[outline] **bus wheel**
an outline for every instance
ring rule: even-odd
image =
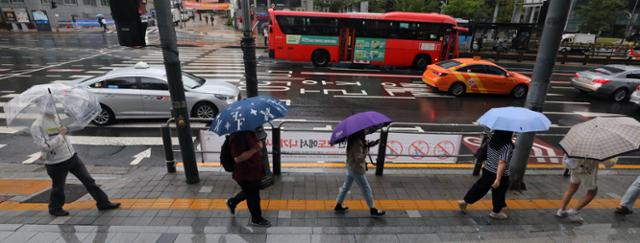
[[[420,71],[424,71],[425,70],[427,66],[431,64],[431,60],[430,56],[422,54],[415,57],[413,64],[413,68]]]
[[[317,50],[313,52],[312,57],[312,62],[314,66],[319,67],[325,67],[329,64],[330,60],[330,58],[329,53],[325,50]]]

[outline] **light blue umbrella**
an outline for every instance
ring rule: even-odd
[[[530,132],[545,131],[549,130],[551,123],[547,117],[541,113],[520,107],[502,107],[500,108],[492,108],[480,117],[477,121],[478,123],[487,127],[493,130],[501,130],[521,133],[522,132]]]
[[[212,131],[219,135],[223,135],[243,131],[253,131],[264,124],[277,118],[285,117],[288,109],[275,98],[267,96],[257,96],[254,97],[235,102],[228,106],[216,116],[215,120],[212,121],[211,130]]]

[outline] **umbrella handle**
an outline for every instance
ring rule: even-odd
[[[51,97],[51,98],[54,102],[54,111],[58,119],[58,122],[60,123],[60,127],[61,125],[62,127],[61,120],[60,116],[55,105],[55,100],[52,94],[52,92],[50,88],[47,88],[48,91]],[[69,152],[72,153],[71,149],[65,138],[65,144]],[[67,132],[69,132],[68,129]],[[65,135],[66,137],[66,134]]]

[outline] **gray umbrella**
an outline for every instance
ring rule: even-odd
[[[570,130],[560,142],[561,148],[566,152],[569,157],[576,158],[585,158],[598,160],[602,161],[640,148],[640,123],[632,118],[627,117],[605,118],[599,117],[589,121],[575,125]]]

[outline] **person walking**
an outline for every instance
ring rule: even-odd
[[[334,209],[335,213],[345,213],[350,209],[343,204],[344,200],[354,181],[357,183],[361,190],[367,204],[370,209],[370,216],[382,216],[386,214],[385,211],[377,209],[375,206],[371,188],[365,175],[367,170],[366,165],[366,157],[369,147],[375,146],[380,141],[370,142],[366,142],[365,137],[366,131],[360,131],[347,137],[347,150],[346,177],[344,182],[340,189],[336,199],[336,205]]]
[[[269,25],[265,25],[263,29],[264,45],[266,47],[268,47],[269,28]]]
[[[562,200],[561,208],[556,211],[556,216],[563,218],[569,216],[574,216],[579,217],[580,211],[590,203],[594,199],[597,194],[597,175],[599,164],[601,161],[589,159],[577,159],[569,158],[566,154],[564,160],[565,165],[570,171],[570,182],[567,189],[564,193]],[[587,191],[585,196],[574,209],[567,209],[568,205],[576,191],[578,190],[582,184]],[[612,167],[617,162],[617,158],[613,158],[602,162],[605,167],[608,168]]]
[[[492,192],[492,200],[493,208],[489,215],[493,219],[507,219],[508,215],[501,210],[507,206],[505,196],[507,190],[509,186],[510,163],[514,147],[512,140],[513,132],[498,130],[494,130],[493,134],[490,139],[487,148],[486,162],[484,162],[481,176],[469,190],[465,195],[463,200],[458,201],[459,208],[464,214],[468,205],[475,203],[485,196],[490,189]]]
[[[243,131],[232,133],[229,138],[229,144],[231,152],[235,162],[235,168],[232,174],[232,178],[238,183],[243,191],[228,199],[226,203],[231,213],[235,215],[235,209],[240,202],[246,199],[251,216],[250,223],[251,226],[267,227],[272,225],[267,219],[263,218],[260,203],[260,181],[265,175],[265,171],[262,159],[262,150],[264,145],[257,137],[254,131]]]
[[[208,25],[209,23],[209,16],[205,16],[204,18],[205,20],[205,24]]]
[[[640,194],[640,176],[638,176],[635,181],[631,184],[621,199],[620,207],[616,208],[615,212],[616,214],[627,215],[632,213],[634,212],[630,209],[633,209],[635,202]]]
[[[96,202],[97,210],[109,210],[119,208],[121,204],[111,202],[106,194],[95,182],[78,156],[74,149],[68,136],[68,129],[60,125],[56,115],[55,106],[55,102],[51,102],[45,106],[46,108],[44,114],[33,122],[30,130],[35,143],[38,145],[41,153],[41,158],[44,162],[47,173],[52,181],[52,187],[48,207],[50,215],[57,216],[66,216],[70,213],[62,208],[65,202],[64,185],[69,172],[78,178]]]

